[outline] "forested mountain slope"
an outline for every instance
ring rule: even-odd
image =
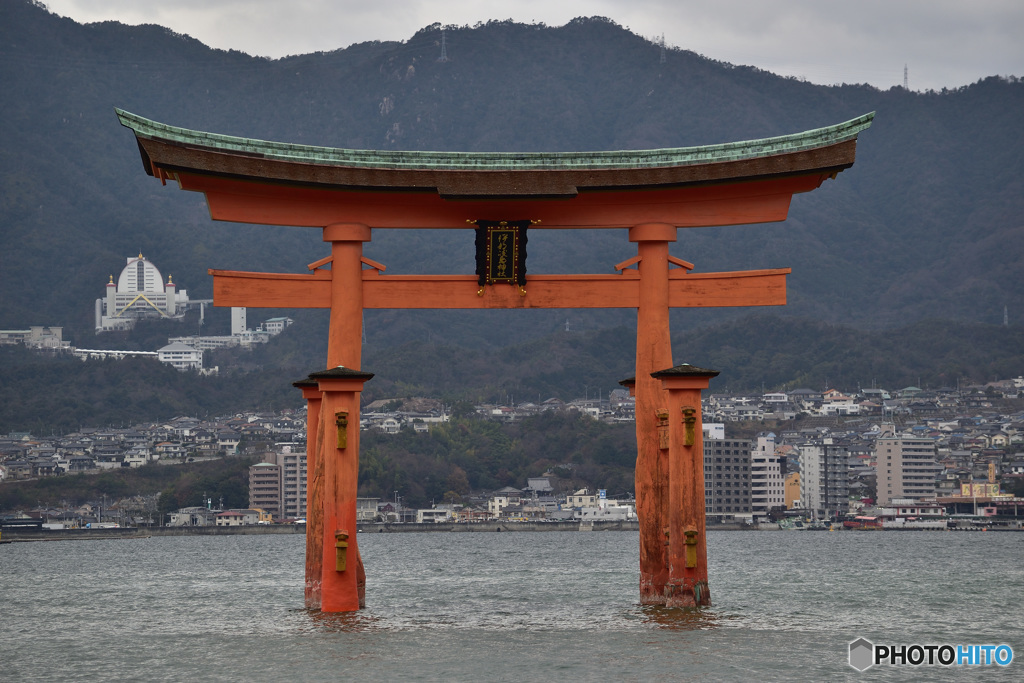
[[[661,64],[659,46],[603,18],[577,19],[562,28],[501,22],[446,29],[447,62],[440,62],[440,26],[429,26],[400,43],[367,42],[328,52],[271,60],[216,50],[157,26],[83,25],[51,14],[34,2],[11,0],[0,5],[0,124],[5,132],[0,161],[0,328],[62,324],[75,339],[91,337],[93,305],[110,275],[140,250],[195,298],[212,296],[208,267],[297,272],[327,253],[317,230],[213,223],[200,196],[163,186],[144,174],[132,136],[114,117],[114,106],[174,125],[248,137],[354,148],[524,151],[647,148],[697,145],[799,132],[877,111],[874,125],[861,135],[856,165],[811,194],[795,196],[788,222],[767,225],[682,230],[672,253],[695,263],[700,271],[792,266],[786,315],[876,329],[936,318],[997,324],[1008,305],[1012,322],[1023,316],[1024,272],[1024,83],[994,77],[956,91],[920,93],[855,85],[824,87],[727,64],[683,50],[671,50]],[[381,348],[423,339],[461,346],[495,346],[552,333],[570,317],[577,330],[632,324],[626,312],[548,312],[499,317],[459,312],[382,312],[367,315],[367,342]],[[387,265],[389,273],[473,270],[472,235],[454,231],[378,231],[366,255]],[[530,272],[606,272],[636,252],[621,231],[535,232],[530,237]],[[723,317],[723,312],[691,312],[673,316],[676,333]]]

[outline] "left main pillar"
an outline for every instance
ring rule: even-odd
[[[635,478],[637,513],[639,524],[640,604],[665,605],[665,591],[669,578],[666,542],[668,519],[668,478],[667,451],[661,447],[658,429],[658,415],[666,406],[667,394],[651,373],[672,365],[672,354],[669,321],[669,243],[676,240],[676,227],[665,224],[640,224],[629,229],[629,240],[638,244],[639,295],[637,311],[636,370],[633,389],[635,400],[637,451]]]
[[[363,606],[364,577],[358,551],[356,502],[358,485],[359,451],[359,409],[362,386],[374,375],[342,366],[338,366],[321,372],[313,373],[308,378],[316,382],[322,396],[318,434],[317,470],[322,473],[322,499],[320,531],[321,553],[320,607],[323,612],[353,612]],[[307,533],[313,533],[314,526],[307,526]]]
[[[358,483],[358,446],[359,404],[358,391],[348,413],[350,444],[346,451],[351,462],[343,464],[349,480],[339,482],[333,469],[334,434],[337,406],[327,404],[326,393],[321,408],[321,422],[318,434],[318,452],[323,459],[318,464],[322,467],[320,519],[307,519],[308,524],[321,524],[323,545],[321,555],[324,559],[321,608],[325,611],[347,611],[364,605],[365,575],[355,538],[355,500]],[[323,240],[331,245],[331,301],[327,358],[327,367],[357,370],[361,367],[363,320],[362,269],[363,243],[371,240],[371,229],[364,224],[338,223],[323,227]],[[327,597],[327,577],[338,579],[332,573],[334,564],[329,557],[339,542],[332,534],[337,531],[347,531],[350,535],[346,552],[349,573],[356,582],[357,607],[339,607],[338,596]],[[329,522],[335,510],[341,510],[343,502],[335,497],[338,491],[345,492],[344,506],[348,506],[348,493],[351,493],[352,527],[332,528]],[[332,401],[341,400],[335,396]]]

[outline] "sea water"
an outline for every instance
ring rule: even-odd
[[[905,680],[954,680],[970,674],[1024,681],[1024,532],[709,532],[708,545],[712,608],[693,613],[638,605],[638,533],[606,532],[359,534],[367,575],[367,608],[355,614],[329,615],[303,609],[303,535],[153,537],[148,539],[19,543],[0,546],[0,681],[273,681],[277,680],[494,681],[581,679],[616,681]],[[1008,644],[1016,655],[1009,667],[947,667],[875,666],[862,674],[848,665],[848,644],[860,636],[878,644]]]

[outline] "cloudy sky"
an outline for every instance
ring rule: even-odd
[[[748,65],[822,84],[869,83],[883,89],[902,84],[906,65],[911,90],[954,88],[991,75],[1024,76],[1024,0],[752,0],[443,0],[127,0],[43,0],[51,11],[82,23],[115,20],[128,24],[156,23],[215,47],[275,58],[318,51],[329,51],[367,40],[406,40],[421,28],[436,23],[461,26],[494,19],[559,26],[578,16],[604,16],[642,36],[656,39],[663,35],[667,44],[733,64]]]

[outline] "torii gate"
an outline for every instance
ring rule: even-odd
[[[308,401],[308,487],[306,604],[330,612],[355,611],[363,605],[364,575],[355,535],[360,390],[372,374],[360,371],[363,309],[633,308],[637,310],[636,373],[631,383],[636,399],[636,491],[640,536],[640,599],[643,604],[708,605],[700,391],[716,373],[687,365],[673,367],[669,322],[670,308],[785,305],[788,268],[724,273],[693,273],[694,266],[668,254],[679,228],[785,221],[793,194],[810,191],[854,163],[857,135],[871,124],[873,113],[834,126],[775,138],[690,148],[582,153],[461,153],[363,151],[268,142],[172,127],[117,110],[121,123],[134,131],[146,172],[164,182],[172,179],[184,190],[204,192],[213,220],[319,228],[331,254],[309,265],[310,274],[275,274],[213,270],[215,306],[331,309],[327,369],[298,384]],[[614,266],[618,274],[528,275],[517,271],[514,244],[529,229],[626,228],[637,255]],[[477,228],[479,275],[383,275],[384,266],[362,256],[375,228]]]

